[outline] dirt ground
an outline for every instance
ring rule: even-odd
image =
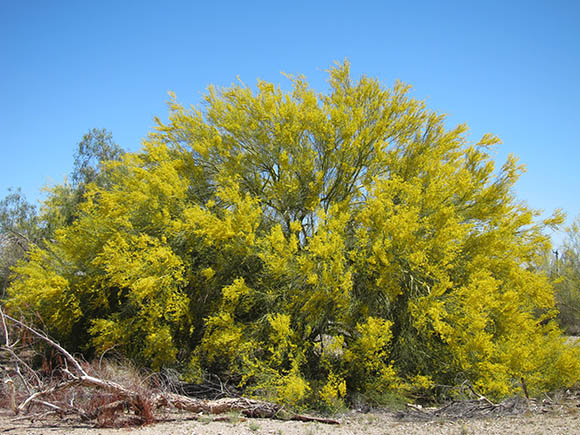
[[[230,421],[214,421],[212,416],[195,416],[196,420],[191,419],[191,415],[179,414],[168,416],[172,420],[136,428],[122,428],[118,429],[100,428],[59,420],[32,420],[13,417],[7,412],[0,413],[0,433],[15,434],[71,434],[75,435],[150,434],[202,435],[251,434],[401,434],[409,435],[418,434],[548,434],[552,435],[567,434],[580,434],[580,406],[557,412],[477,419],[457,420],[438,419],[425,422],[402,422],[391,413],[351,413],[338,417],[340,425],[334,425],[265,419],[248,419],[232,415]]]

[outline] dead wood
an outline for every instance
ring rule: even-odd
[[[239,412],[247,417],[258,418],[282,418],[290,420],[309,422],[318,422],[328,424],[340,424],[338,420],[298,414],[290,413],[283,414],[283,407],[277,404],[240,397],[241,398],[226,398],[214,400],[209,400],[197,399],[175,394],[167,393],[159,394],[155,399],[156,406],[164,407],[169,406],[181,410],[197,413],[205,413],[214,415],[230,412]]]
[[[483,396],[475,400],[469,400],[453,401],[443,406],[436,408],[424,408],[418,405],[407,404],[407,410],[396,413],[396,417],[405,421],[428,421],[442,418],[449,419],[458,419],[479,418],[505,416],[522,414],[530,409],[530,403],[527,399],[519,397],[513,397],[496,404]]]
[[[38,405],[49,408],[51,412],[61,416],[75,414],[83,420],[98,420],[104,416],[116,415],[127,410],[132,411],[137,418],[139,424],[151,423],[157,420],[153,413],[155,409],[172,408],[197,414],[202,413],[217,415],[230,412],[238,412],[247,417],[256,418],[279,418],[309,422],[316,422],[328,424],[340,424],[337,420],[285,412],[281,405],[242,397],[217,399],[213,400],[193,398],[178,394],[165,392],[154,394],[134,390],[119,383],[93,376],[86,371],[76,358],[54,340],[43,333],[8,315],[0,309],[0,316],[3,328],[5,344],[1,347],[9,349],[15,365],[14,372],[19,374],[28,393],[26,398],[17,403],[13,389],[14,382],[9,378],[4,382],[11,386],[10,405],[15,413],[29,413],[32,405]],[[23,360],[18,357],[12,348],[8,332],[7,321],[27,331],[63,355],[66,361],[65,367],[61,369],[63,379],[52,385],[44,387],[38,375],[34,373],[35,386],[22,377],[20,370],[20,364],[29,372],[34,372]],[[110,398],[109,402],[100,404],[94,410],[87,410],[75,405],[74,398],[68,403],[57,402],[54,398],[60,393],[80,388],[95,390],[108,394]]]

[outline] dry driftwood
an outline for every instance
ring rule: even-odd
[[[230,412],[239,412],[247,417],[260,418],[279,418],[283,408],[279,405],[268,402],[244,398],[226,398],[211,400],[196,399],[181,395],[168,393],[164,393],[159,395],[153,400],[157,407],[164,407],[169,406],[177,409],[184,410],[196,413],[219,414]],[[308,422],[318,422],[328,424],[340,424],[337,420],[299,414],[289,414],[286,419]]]
[[[396,414],[399,419],[407,421],[428,421],[442,418],[449,419],[458,419],[477,418],[492,417],[521,414],[529,409],[529,401],[524,398],[516,397],[510,398],[496,404],[482,396],[475,400],[469,400],[453,401],[445,405],[438,408],[424,408],[418,405],[407,404],[407,409]]]
[[[6,314],[0,309],[0,316],[4,331],[4,347],[14,357],[15,365],[14,372],[20,375],[29,395],[18,404],[12,381],[9,377],[5,382],[10,385],[9,402],[15,414],[27,413],[32,405],[42,405],[58,415],[76,414],[84,420],[92,420],[104,414],[117,412],[124,409],[129,409],[144,422],[152,422],[156,420],[151,410],[165,408],[172,408],[198,414],[203,413],[215,415],[230,412],[239,412],[247,417],[272,418],[282,418],[307,422],[311,421],[329,424],[340,424],[337,420],[284,412],[283,407],[277,404],[244,398],[224,398],[213,400],[198,399],[178,394],[164,392],[146,395],[142,392],[133,390],[115,382],[90,375],[74,357],[64,348],[45,334]],[[18,357],[12,348],[8,333],[7,320],[25,330],[58,351],[65,358],[66,366],[62,371],[64,379],[56,384],[42,389],[42,383],[36,373]],[[74,406],[53,403],[50,399],[56,393],[80,387],[97,389],[114,395],[117,400],[100,406],[91,413]],[[37,385],[33,386],[21,376],[20,364],[32,373]]]

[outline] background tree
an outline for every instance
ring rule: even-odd
[[[559,311],[559,319],[561,326],[568,335],[580,336],[580,216],[578,216],[570,227],[566,229],[567,236],[562,247],[554,252],[553,262],[551,266],[555,284],[557,307]]]
[[[47,219],[54,228],[69,225],[78,217],[79,208],[90,185],[94,184],[101,188],[107,188],[108,176],[105,167],[106,162],[120,160],[125,151],[113,141],[112,134],[105,129],[93,129],[86,133],[78,144],[74,156],[74,165],[69,180],[50,189],[46,203]]]
[[[119,161],[124,153],[123,149],[113,141],[112,134],[105,129],[96,129],[94,128],[82,137],[84,138],[78,143],[78,148],[75,154],[74,166],[71,178],[74,186],[87,186],[91,183],[94,183],[101,187],[106,186],[107,182],[106,172],[104,170],[103,163],[113,161]]]
[[[488,134],[475,144],[467,141],[465,125],[446,130],[443,117],[408,95],[408,87],[398,83],[390,90],[367,76],[353,82],[347,63],[329,70],[329,94],[314,92],[302,77],[292,78],[293,90],[287,93],[269,83],[259,81],[255,92],[245,86],[209,90],[203,111],[185,108],[172,98],[168,123],[158,122],[157,131],[148,137],[142,150],[105,164],[107,184],[89,183],[77,218],[57,233],[49,248],[32,250],[29,262],[18,267],[20,278],[10,288],[9,308],[39,315],[60,339],[87,352],[101,352],[113,347],[155,368],[177,364],[190,379],[206,371],[234,381],[248,393],[297,405],[307,401],[332,405],[360,397],[379,402],[382,397],[468,381],[481,391],[500,396],[520,390],[522,376],[532,392],[575,383],[580,377],[580,349],[565,345],[557,326],[548,320],[554,315],[553,291],[547,276],[531,268],[551,247],[543,227],[562,220],[560,216],[538,223],[538,213],[519,202],[511,190],[522,170],[513,155],[497,170],[488,150],[500,142]]]
[[[57,229],[71,224],[78,215],[79,207],[90,184],[94,184],[102,188],[107,187],[107,176],[104,166],[105,162],[119,160],[124,152],[118,145],[113,142],[112,135],[105,129],[91,129],[80,141],[75,152],[74,167],[70,177],[73,182],[66,182],[48,189],[48,196],[41,210],[26,200],[19,189],[11,191],[0,202],[0,257],[1,289],[3,294],[10,281],[11,270],[20,259],[24,258],[31,247],[38,244],[48,250],[45,240],[51,239]]]
[[[36,207],[28,202],[24,197],[19,189],[13,191],[9,189],[9,194],[0,201],[0,284],[1,294],[4,295],[10,281],[11,269],[26,253],[31,245],[38,243],[43,236],[43,231]]]

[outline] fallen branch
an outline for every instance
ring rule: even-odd
[[[157,396],[154,400],[155,404],[159,407],[164,407],[169,406],[181,410],[197,413],[201,412],[214,415],[230,412],[239,412],[247,417],[258,418],[277,418],[283,410],[282,406],[268,402],[244,398],[226,398],[214,400],[209,400],[197,399],[175,394],[168,393],[164,393]],[[328,424],[341,424],[338,420],[291,413],[284,419],[308,422],[318,422]]]
[[[516,397],[507,399],[497,404],[495,404],[483,396],[478,399],[472,400],[453,401],[439,408],[424,408],[419,405],[407,404],[407,410],[395,414],[399,419],[409,421],[414,421],[418,420],[425,421],[433,420],[441,418],[458,419],[487,417],[494,416],[517,415],[522,413],[528,410],[528,400]]]
[[[81,374],[86,375],[86,373],[78,361],[67,351],[57,343],[51,339],[46,335],[32,328],[20,321],[10,316],[3,312],[0,307],[0,314],[3,319],[7,319],[27,330],[56,349],[65,356],[65,357]]]
[[[41,391],[35,393],[30,396],[26,399],[19,405],[16,408],[16,413],[19,413],[27,409],[31,403],[38,400],[43,397],[48,396],[57,392],[65,390],[75,386],[81,385],[78,379],[74,379],[69,381],[62,383],[56,385]]]
[[[230,412],[239,412],[247,417],[258,418],[279,418],[283,411],[283,406],[273,403],[244,398],[225,398],[210,400],[193,398],[178,394],[164,392],[153,395],[146,395],[142,392],[136,391],[116,382],[101,379],[89,374],[69,352],[45,334],[6,314],[0,309],[0,314],[4,328],[6,340],[8,340],[8,334],[6,324],[7,320],[26,330],[62,354],[73,370],[63,367],[62,371],[65,376],[65,380],[46,388],[41,389],[31,394],[19,404],[13,404],[14,413],[27,412],[32,404],[40,404],[61,415],[74,413],[80,416],[83,420],[94,420],[107,413],[112,414],[129,409],[144,423],[156,421],[152,410],[163,408],[172,408],[198,414],[203,413],[214,415]],[[113,402],[101,405],[95,410],[88,412],[70,404],[66,405],[52,403],[48,398],[58,393],[80,387],[84,387],[110,393],[114,398]],[[284,413],[284,419],[331,424],[339,424],[338,420],[291,413]],[[19,359],[15,359],[15,364],[19,364]]]

